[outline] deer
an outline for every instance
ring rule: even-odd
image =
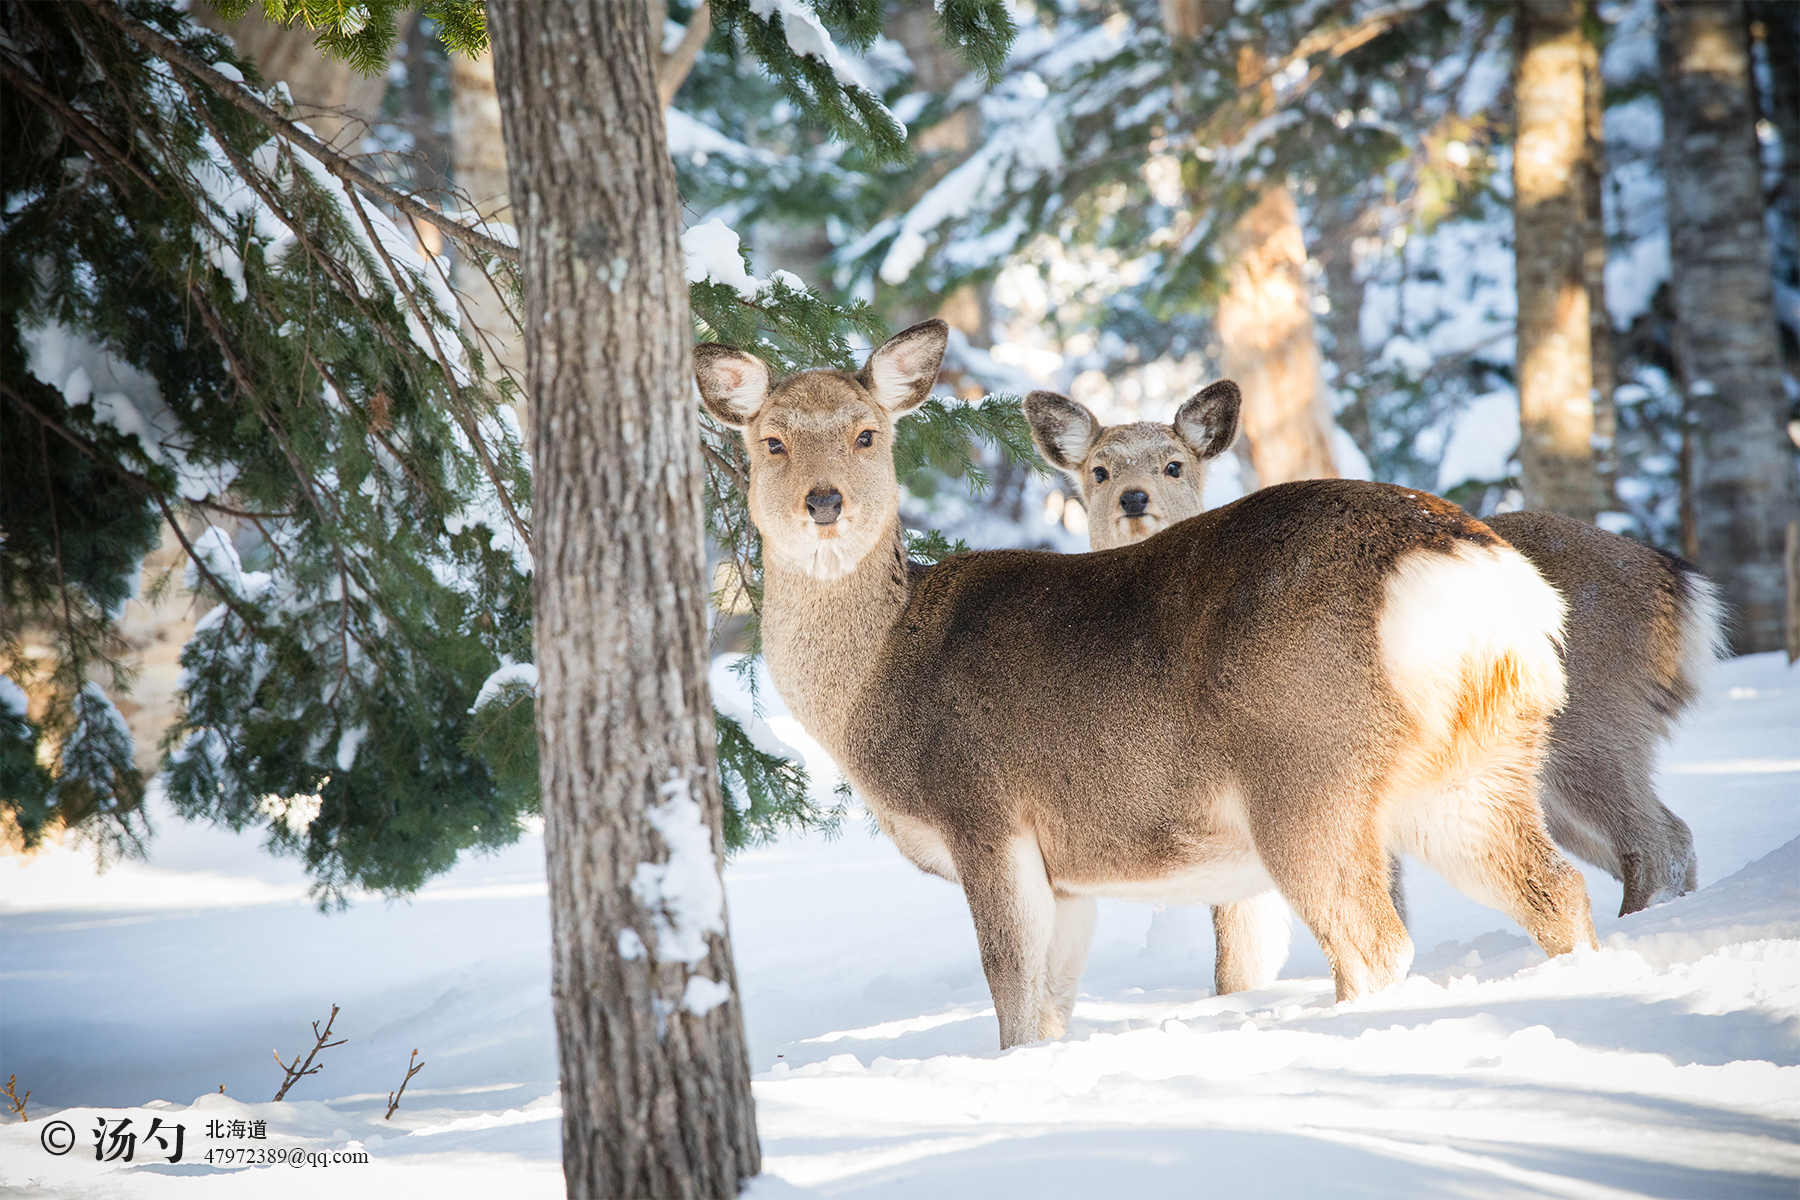
[[[1536,776],[1565,686],[1558,648],[1565,604],[1516,550],[1453,504],[1384,484],[1325,479],[1267,489],[1133,545],[1076,555],[1020,550],[969,551],[921,568],[906,553],[893,451],[895,422],[930,396],[948,339],[945,322],[930,319],[891,336],[855,371],[813,368],[777,379],[753,353],[712,342],[694,348],[695,382],[707,413],[742,435],[748,454],[747,507],[763,546],[762,649],[771,680],[793,715],[844,772],[882,830],[912,864],[963,889],[1004,1049],[1066,1033],[1102,895],[1151,902],[1229,904],[1276,889],[1328,954],[1338,1002],[1378,992],[1405,977],[1414,949],[1388,895],[1388,854],[1397,848],[1423,857],[1465,892],[1514,916],[1550,956],[1596,946],[1584,879],[1551,843],[1536,795]],[[1224,382],[1207,389],[1198,418],[1219,439],[1237,426],[1239,392]]]
[[[1553,718],[1539,792],[1550,834],[1559,845],[1622,882],[1621,916],[1685,894],[1696,886],[1697,862],[1690,830],[1658,797],[1651,778],[1657,749],[1699,695],[1705,669],[1723,652],[1724,638],[1716,588],[1695,566],[1676,556],[1556,513],[1516,512],[1488,516],[1483,523],[1524,556],[1571,606],[1562,651],[1568,702]],[[1208,465],[1231,445],[1232,436],[1211,420],[1201,394],[1180,405],[1171,423],[1136,422],[1104,427],[1086,406],[1054,392],[1035,392],[1023,406],[1042,458],[1069,477],[1087,511],[1090,546],[1097,551],[1142,542],[1205,511],[1203,493]],[[1223,994],[1272,984],[1288,950],[1289,917],[1277,891],[1215,909],[1216,990]],[[1390,866],[1395,908],[1404,914],[1397,859]]]

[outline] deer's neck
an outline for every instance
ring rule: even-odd
[[[840,765],[845,764],[846,728],[890,630],[907,603],[909,585],[904,539],[897,516],[887,534],[852,572],[828,583],[765,557],[762,649],[773,681],[791,712]]]

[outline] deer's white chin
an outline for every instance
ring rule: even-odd
[[[1161,516],[1147,513],[1137,517],[1121,516],[1118,520],[1127,541],[1141,540],[1162,529],[1167,524]]]
[[[804,533],[782,548],[782,556],[791,567],[821,582],[833,582],[851,573],[870,549],[863,539],[852,518],[842,518],[830,526],[820,527],[808,524]]]

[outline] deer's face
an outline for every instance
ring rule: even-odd
[[[897,515],[898,490],[892,455],[894,419],[925,401],[937,376],[947,336],[943,322],[930,321],[902,332],[874,352],[860,373],[820,370],[799,373],[771,386],[767,368],[751,354],[712,344],[696,347],[696,378],[708,410],[718,419],[743,431],[750,458],[748,505],[768,555],[821,581],[832,581],[852,571],[889,533]]]
[[[1176,437],[1172,427],[1145,422],[1106,428],[1082,463],[1078,477],[1082,501],[1087,511],[1090,542],[1095,550],[1136,542],[1174,523],[1202,512],[1201,492],[1207,463]]]
[[[1075,482],[1087,511],[1090,545],[1097,550],[1133,543],[1203,510],[1202,493],[1208,462],[1228,447],[1236,434],[1239,400],[1237,387],[1226,380],[1208,387],[1181,407],[1172,426],[1145,422],[1104,428],[1084,406],[1054,393],[1036,392],[1027,397],[1025,408],[1040,453]]]
[[[751,516],[763,538],[765,550],[818,579],[830,580],[848,572],[874,548],[897,512],[897,486],[891,453],[892,419],[853,379],[831,372],[813,372],[785,381],[744,431],[751,461],[749,500]]]

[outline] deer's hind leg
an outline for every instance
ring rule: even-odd
[[[1287,903],[1314,934],[1333,967],[1337,998],[1341,1001],[1390,986],[1404,977],[1414,949],[1390,897],[1390,861],[1374,795],[1350,780],[1335,781],[1335,787],[1323,789],[1315,782],[1282,780],[1265,774],[1245,797],[1248,824],[1256,850]]]
[[[1597,736],[1553,746],[1546,758],[1541,781],[1543,808],[1550,833],[1557,843],[1575,855],[1606,870],[1623,884],[1621,916],[1695,889],[1696,862],[1691,832],[1685,823],[1658,800],[1652,780],[1653,744],[1648,736],[1606,739]]]
[[[1470,897],[1507,913],[1551,956],[1596,943],[1586,885],[1579,871],[1561,855],[1549,838],[1529,759],[1500,760],[1478,772],[1410,800],[1396,815],[1394,831],[1401,843]]]
[[[1046,1005],[1039,1018],[1039,1037],[1061,1037],[1066,1031],[1077,997],[1078,986],[1090,948],[1097,915],[1097,905],[1093,897],[1058,894],[1055,901],[1054,920],[1047,964],[1047,988]]]

